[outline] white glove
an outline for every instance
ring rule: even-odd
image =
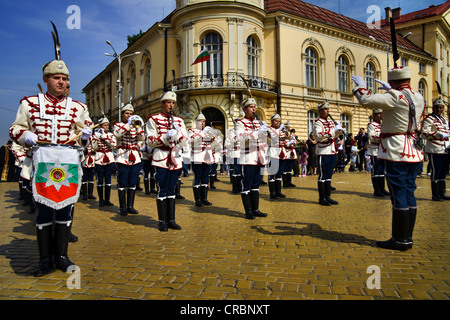
[[[27,132],[25,136],[24,140],[27,145],[35,145],[38,138],[36,134],[32,132]]]
[[[166,134],[166,136],[169,141],[173,141],[178,132],[178,131],[174,129],[170,129]]]
[[[290,145],[295,145],[296,144],[296,140],[295,139],[291,139],[289,142]]]
[[[212,128],[210,126],[206,126],[203,130],[203,132],[207,135],[211,135],[212,133]]]
[[[380,90],[390,90],[391,88],[390,84],[386,82],[379,80],[380,79],[376,79],[374,80],[383,86],[378,88]]]
[[[88,127],[84,127],[86,128],[82,129],[81,134],[82,132],[81,139],[84,140],[88,140],[92,134],[92,130]]]
[[[279,128],[280,132],[281,131],[285,128],[285,124],[281,124]]]
[[[94,134],[95,137],[100,138],[101,136],[101,132],[99,131],[95,131]]]
[[[359,86],[366,87],[366,83],[364,79],[360,76],[352,76],[352,79],[356,85],[356,86],[361,87]]]
[[[262,135],[266,134],[269,129],[269,126],[268,128],[267,124],[263,124],[263,125],[259,127],[258,132],[259,135]]]
[[[339,123],[337,123],[334,128],[334,132],[336,133],[338,131],[343,131],[342,125]]]
[[[173,125],[174,129],[178,131],[181,129],[181,124],[180,124],[176,122],[174,122]]]
[[[439,132],[441,136],[442,139],[445,140],[449,138],[449,135],[447,133],[443,132]]]
[[[128,119],[127,125],[128,124],[130,127],[132,125],[132,121],[133,119],[131,115]]]

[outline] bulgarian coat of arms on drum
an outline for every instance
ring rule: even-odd
[[[57,145],[51,145],[47,146],[40,146],[35,152],[33,156],[34,169],[33,184],[33,196],[36,202],[41,203],[57,210],[74,203],[78,200],[79,192],[81,186],[82,170],[80,159],[80,154],[78,149],[73,147]]]

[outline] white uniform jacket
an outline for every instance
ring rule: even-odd
[[[24,140],[27,133],[32,132],[36,134],[39,141],[57,144],[63,144],[80,133],[85,126],[90,126],[93,124],[88,113],[87,106],[80,102],[64,97],[58,98],[48,93],[25,97],[20,102],[15,121],[11,124],[9,133],[12,140],[22,146],[27,147]],[[30,180],[32,169],[32,154],[31,149],[27,149],[27,157],[24,161],[21,176],[25,179]],[[70,143],[70,145],[81,145],[81,139],[79,138]]]
[[[189,141],[191,148],[192,152],[191,163],[198,164],[204,163],[209,164],[213,164],[215,159],[213,153],[215,138],[214,136],[208,138],[202,130],[198,129],[189,129],[188,132]]]
[[[426,116],[422,128],[422,136],[425,140],[425,152],[429,153],[440,154],[444,154],[449,152],[448,146],[449,144],[449,138],[443,139],[441,133],[445,133],[450,135],[450,131],[448,122],[444,117],[431,113]]]
[[[334,130],[335,126],[333,121],[319,117],[315,121],[313,129],[313,135],[315,136],[316,144],[316,155],[333,155],[338,153],[338,148],[335,137],[335,132]]]
[[[267,147],[268,149],[267,139],[265,135],[261,137],[259,136],[258,131],[260,125],[259,121],[254,118],[252,119],[246,117],[236,120],[236,131],[237,139],[240,143],[240,165],[258,165],[263,166],[267,164]]]
[[[406,95],[409,95],[415,107],[415,123],[420,126],[424,110],[424,101],[422,95],[412,90],[409,85],[403,85],[399,90],[391,89],[382,94],[371,94],[366,88],[358,87],[354,88],[353,92],[362,106],[368,107],[374,109],[383,109],[383,122],[381,130],[381,140],[378,152],[378,158],[398,162],[421,162],[423,159],[423,151],[417,148],[414,142],[417,137],[415,131],[414,120],[410,111],[410,104]]]
[[[163,112],[159,114],[150,116],[146,124],[146,131],[148,135],[147,140],[148,146],[154,148],[153,152],[152,165],[154,166],[172,170],[177,170],[181,169],[183,160],[182,155],[181,148],[188,144],[188,136],[184,122],[182,118],[174,116],[174,121],[179,128],[177,135],[175,137],[173,142],[170,142],[166,136],[167,132],[173,127],[171,121],[170,115]]]
[[[87,146],[85,146],[81,163],[83,168],[91,168],[95,167],[95,151],[93,151],[92,146],[92,135],[91,138],[90,138]]]
[[[281,130],[278,128],[270,127],[269,130],[270,136],[270,140],[268,148],[268,156],[271,158],[281,159],[285,159],[286,157],[286,149],[285,151],[286,144],[286,140],[285,142],[286,135],[285,131]]]
[[[109,132],[104,133],[99,135],[100,136],[94,135],[92,137],[92,148],[95,153],[95,165],[107,165],[115,162],[115,159],[113,151],[117,148],[117,142],[116,138],[113,134]]]
[[[369,144],[368,149],[366,155],[371,156],[377,157],[378,153],[378,149],[381,141],[381,123],[376,122],[372,121],[374,122],[369,123],[367,127],[367,131],[369,140]]]
[[[234,128],[229,130],[224,144],[227,151],[227,160],[229,164],[232,164],[234,160],[235,159],[240,157],[240,144],[238,140],[237,141],[236,132]]]
[[[115,123],[113,133],[117,140],[117,150],[115,158],[115,162],[120,164],[131,165],[139,164],[141,162],[140,143],[145,140],[144,132],[142,128],[138,126],[129,125],[128,123],[121,122],[119,123]]]

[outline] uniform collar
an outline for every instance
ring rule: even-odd
[[[45,95],[48,100],[54,104],[56,104],[64,100],[65,98],[65,96],[63,95],[59,97],[56,97],[48,92],[47,91],[46,95]]]

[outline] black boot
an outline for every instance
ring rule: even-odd
[[[104,196],[105,202],[105,206],[113,206],[113,205],[110,201],[111,189],[111,185],[109,184],[110,185],[105,185],[105,192]]]
[[[53,228],[52,224],[44,226],[38,226],[36,229],[37,240],[39,255],[39,265],[37,269],[34,274],[35,277],[40,277],[45,275],[49,273],[53,270],[52,247],[53,232]]]
[[[276,196],[280,198],[286,198],[286,196],[285,195],[281,193],[282,187],[282,183],[281,179],[276,179],[275,182],[276,192]]]
[[[103,189],[104,191],[103,185],[97,185],[97,191],[99,199],[99,206],[101,207],[105,206],[104,196],[103,193]]]
[[[374,191],[374,196],[379,197],[384,197],[384,194],[381,192],[380,187],[380,177],[372,177],[372,183]]]
[[[412,249],[413,241],[412,237],[416,220],[417,211],[417,207],[413,208],[410,207],[409,210],[409,222],[408,237],[407,239],[410,245],[410,249],[411,247]]]
[[[54,255],[55,267],[61,271],[66,272],[68,267],[75,264],[68,258],[68,246],[70,234],[70,222],[62,224],[60,223],[55,223],[54,238],[54,244],[55,250]]]
[[[215,177],[216,179],[215,175],[210,175],[209,178],[209,185],[211,189],[216,189],[215,185],[214,184],[215,180],[216,182]]]
[[[178,230],[182,229],[181,228],[175,221],[175,198],[171,197],[167,197],[167,217],[168,219],[167,224],[168,228]]]
[[[150,193],[149,184],[149,178],[146,178],[145,176],[144,181],[144,186],[145,194],[150,195],[148,194],[152,194]]]
[[[119,188],[118,191],[119,205],[120,209],[119,214],[125,216],[127,215],[126,198],[126,194],[127,190],[123,188]]]
[[[433,179],[431,182],[432,198],[433,201],[443,201],[443,200],[440,196],[440,182],[437,180],[433,181]]]
[[[289,172],[286,174],[287,178],[287,183],[289,187],[295,187],[297,186],[293,184],[292,181],[292,172]]]
[[[231,177],[232,181],[232,192],[235,193],[240,193],[239,190],[239,184],[240,180],[238,176],[233,176]]]
[[[245,215],[246,219],[253,219],[255,218],[251,207],[250,192],[251,191],[241,192],[241,197],[245,212]]]
[[[158,227],[160,231],[166,231],[168,230],[167,223],[168,216],[167,215],[167,198],[163,198],[161,199],[157,198],[156,200],[157,204],[157,208],[159,223],[159,227]]]
[[[389,196],[390,194],[390,192],[385,189],[385,176],[381,176],[379,177],[380,181],[379,183],[381,194],[382,192],[385,196]]]
[[[73,222],[74,216],[74,206],[72,206],[71,214],[72,220],[71,224],[70,225],[70,233],[69,242],[76,242],[78,241],[78,237],[72,233]]]
[[[385,241],[380,241],[376,242],[377,246],[382,248],[394,250],[405,251],[411,248],[412,244],[408,240],[411,234],[412,238],[412,232],[410,235],[410,214],[409,209],[400,209],[392,208],[392,239]]]
[[[450,198],[447,194],[446,196],[446,182],[444,178],[443,180],[439,180],[439,195],[442,200],[450,200]]]
[[[327,199],[325,195],[326,193],[325,188],[326,190],[326,186],[325,181],[318,181],[319,200],[319,204],[322,205],[326,206],[330,206],[330,204]]]
[[[338,203],[337,201],[333,200],[330,198],[331,192],[331,181],[325,181],[325,197],[328,202],[332,205],[337,205]]]
[[[85,182],[82,182],[82,184],[80,192],[83,198],[81,199],[83,200],[87,200],[88,198],[88,189],[87,184],[89,183]]]
[[[200,186],[201,194],[201,199],[204,205],[212,205],[212,203],[207,200],[208,190],[208,185],[202,185]]]
[[[93,196],[94,185],[94,181],[89,181],[88,184],[88,199],[95,200],[97,199],[95,198],[97,197]]]
[[[150,192],[154,194],[156,194],[159,192],[156,189],[156,182],[155,178],[152,178],[151,176],[150,181]]]
[[[283,172],[282,175],[283,188],[288,188],[289,186],[288,187],[287,173],[285,172]]]
[[[254,216],[261,217],[267,217],[267,214],[260,211],[259,208],[259,190],[251,190],[250,192],[250,196],[251,206]]]
[[[138,214],[138,211],[134,209],[135,193],[135,189],[133,188],[128,188],[127,193],[127,213],[134,214]]]
[[[201,192],[200,185],[198,185],[193,187],[193,191],[195,203],[195,206],[199,207],[203,207],[204,205],[201,199]]]
[[[270,197],[272,199],[277,199],[276,190],[276,184],[275,180],[270,180],[269,178],[268,182]]]
[[[23,183],[22,180],[19,180],[19,195],[18,200],[24,200],[24,191],[22,187]]]
[[[176,185],[175,190],[175,195],[176,199],[181,199],[181,200],[185,199],[185,197],[181,195],[181,180],[179,179]]]

